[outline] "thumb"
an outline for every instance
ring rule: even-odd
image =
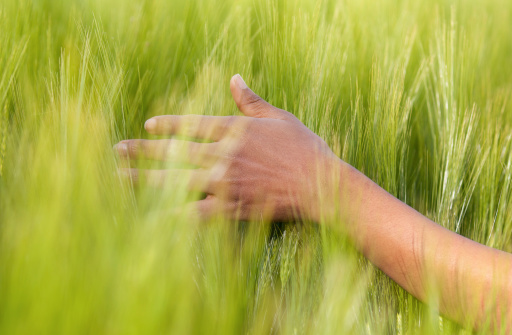
[[[275,107],[268,103],[252,91],[246,84],[240,75],[238,74],[231,78],[230,87],[233,98],[239,109],[243,114],[250,117],[261,118],[286,119],[288,118],[289,113]]]

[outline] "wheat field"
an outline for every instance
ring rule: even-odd
[[[468,334],[472,331],[439,315],[434,295],[427,305],[416,300],[358,254],[343,233],[324,223],[232,222],[219,217],[206,223],[176,210],[198,197],[181,185],[165,189],[136,188],[122,180],[116,172],[120,163],[111,147],[121,139],[149,137],[142,126],[148,117],[164,114],[239,115],[229,91],[229,78],[238,72],[265,100],[296,115],[303,123],[326,140],[335,153],[397,197],[448,229],[495,248],[512,252],[512,146],[512,3],[508,0],[132,0],[0,0],[0,334],[243,334]]]

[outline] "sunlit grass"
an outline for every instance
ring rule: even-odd
[[[333,225],[231,222],[218,218],[206,225],[177,211],[195,197],[180,186],[161,190],[130,187],[115,173],[118,163],[111,146],[121,139],[147,137],[143,130],[144,119],[158,114],[187,114],[230,115],[238,113],[229,93],[229,78],[239,72],[253,89],[271,103],[293,113],[328,142],[335,152],[391,193],[449,229],[496,248],[512,251],[511,147],[512,95],[512,2],[504,0],[437,1],[315,1],[311,0],[247,1],[203,0],[190,1],[8,0],[0,2],[0,334],[113,333],[310,333],[314,334],[463,333],[463,329],[438,315],[433,294],[430,308],[418,302],[363,259]]]

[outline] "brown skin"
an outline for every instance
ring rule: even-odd
[[[137,182],[140,173],[145,175],[147,182],[157,186],[165,186],[169,180],[188,178],[190,189],[206,193],[207,197],[192,205],[203,219],[219,214],[235,219],[244,220],[263,216],[272,220],[310,219],[317,222],[339,220],[339,225],[351,238],[358,249],[374,264],[411,294],[424,302],[434,291],[438,294],[440,312],[461,323],[481,330],[489,321],[492,331],[512,332],[512,255],[477,243],[452,232],[433,222],[388,193],[354,168],[336,157],[324,141],[306,127],[293,115],[269,104],[250,90],[240,76],[236,75],[231,79],[230,88],[237,106],[245,116],[216,117],[192,115],[180,116],[159,116],[146,121],[145,128],[152,135],[180,135],[214,142],[206,143],[178,140],[125,140],[115,146],[121,157],[133,160],[142,158],[165,161],[183,161],[199,167],[192,170],[147,170],[127,169],[122,172]],[[332,208],[341,208],[341,213],[336,214]]]

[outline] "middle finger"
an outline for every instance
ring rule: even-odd
[[[218,143],[202,143],[187,141],[173,139],[151,140],[133,139],[135,140],[125,140],[118,143],[115,147],[116,150],[122,158],[134,160],[144,159],[148,160],[163,161],[186,163],[203,166],[211,166],[218,158]]]

